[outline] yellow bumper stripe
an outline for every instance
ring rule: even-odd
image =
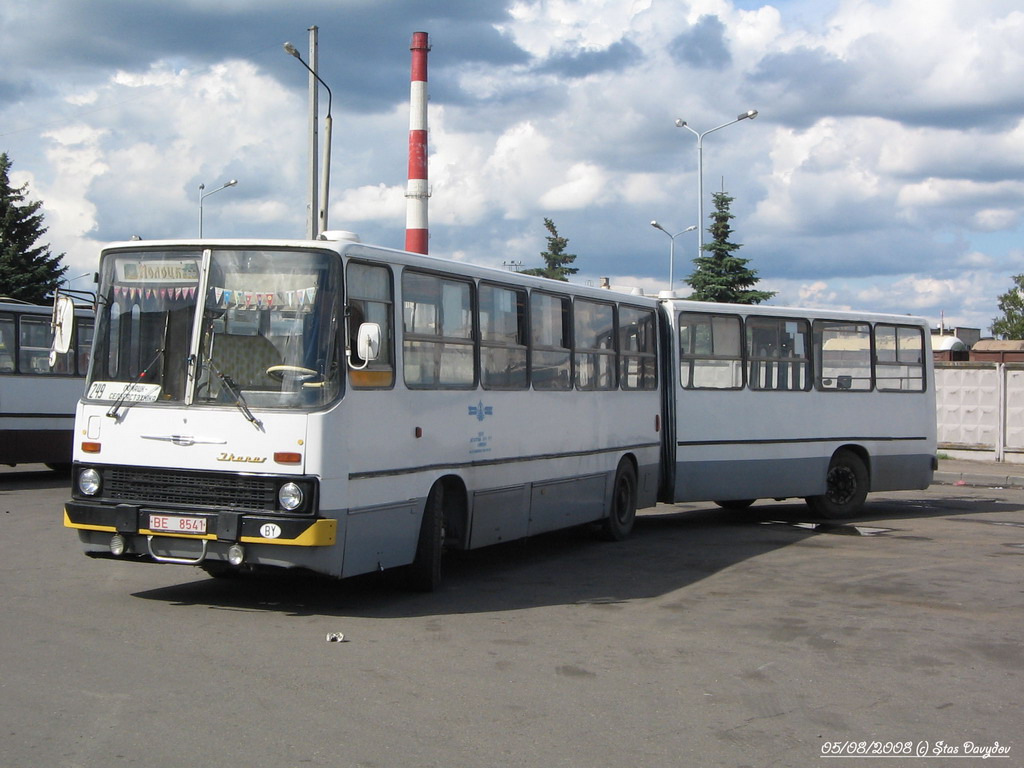
[[[292,539],[275,538],[271,539],[261,537],[245,536],[240,537],[240,542],[252,544],[286,545],[297,546],[330,546],[336,543],[337,520],[333,519],[322,519],[317,521],[296,538]]]
[[[115,533],[117,529],[113,526],[106,526],[77,523],[72,522],[65,507],[64,514],[64,526],[73,529],[98,531],[105,532]]]

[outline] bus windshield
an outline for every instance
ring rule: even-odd
[[[120,251],[107,254],[101,264],[100,300],[96,328],[96,356],[86,390],[86,399],[110,401],[115,415],[120,407],[140,403],[210,404],[233,403],[259,408],[315,407],[334,399],[339,389],[337,270],[330,254],[311,251],[220,249],[210,252],[208,271],[203,275],[203,251]]]

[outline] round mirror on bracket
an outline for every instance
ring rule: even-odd
[[[73,332],[75,307],[71,297],[64,294],[58,293],[55,299],[52,321],[53,339],[51,353],[64,354],[70,349]],[[51,354],[51,360],[55,357]]]

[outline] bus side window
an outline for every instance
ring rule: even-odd
[[[51,342],[50,317],[22,315],[20,321],[19,369],[21,373],[36,374],[65,373],[73,373],[73,369],[68,371],[68,360],[70,353],[58,355],[56,364],[52,369],[49,363],[49,354]]]
[[[5,313],[0,315],[0,373],[15,373],[15,354],[16,350],[15,339],[15,322],[14,315]]]
[[[473,286],[471,282],[406,270],[402,277],[402,294],[404,331],[403,348],[403,364],[405,384],[412,388],[441,389],[471,389],[475,387],[475,348],[473,310]]]
[[[769,317],[749,317],[747,321],[747,342],[749,366],[748,382],[751,389],[783,391],[806,391],[810,386],[809,340],[810,332],[808,321]]]
[[[91,359],[92,346],[94,331],[94,322],[92,318],[77,318],[75,325],[75,329],[77,341],[77,374],[84,377],[87,373]]]
[[[816,366],[816,387],[823,391],[871,391],[873,384],[871,361],[871,329],[869,324],[833,321],[814,321],[814,355]]]
[[[923,333],[919,327],[887,325],[879,325],[875,327],[876,372],[877,389],[884,391],[900,391],[919,392],[925,389],[923,352],[924,348]]]
[[[481,336],[481,385],[488,389],[523,389],[528,386],[526,333],[526,294],[525,290],[485,284],[479,286],[479,324]]]
[[[617,342],[615,326],[615,309],[613,305],[578,299],[574,303],[574,318],[573,329],[576,388],[580,390],[610,390],[617,388]]]
[[[570,302],[567,297],[549,294],[534,290],[531,294],[530,301],[531,372],[533,386],[535,390],[564,391],[571,389],[571,373]]]
[[[347,340],[353,365],[362,366],[364,361],[357,356],[356,341],[359,325],[364,322],[375,322],[381,327],[381,344],[379,357],[362,368],[349,367],[349,380],[354,388],[388,388],[394,384],[394,370],[392,320],[394,305],[390,270],[386,267],[350,261],[347,272]]]
[[[688,389],[741,389],[744,383],[741,318],[737,316],[684,312],[679,315],[680,379],[682,387]]]
[[[623,306],[619,309],[619,347],[621,356],[620,387],[626,390],[657,390],[657,364],[655,315],[652,311]]]

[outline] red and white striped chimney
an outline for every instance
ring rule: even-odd
[[[412,38],[410,120],[407,199],[406,236],[405,250],[413,252],[428,254],[428,161],[427,138],[427,57],[429,49],[427,32],[414,32]]]

